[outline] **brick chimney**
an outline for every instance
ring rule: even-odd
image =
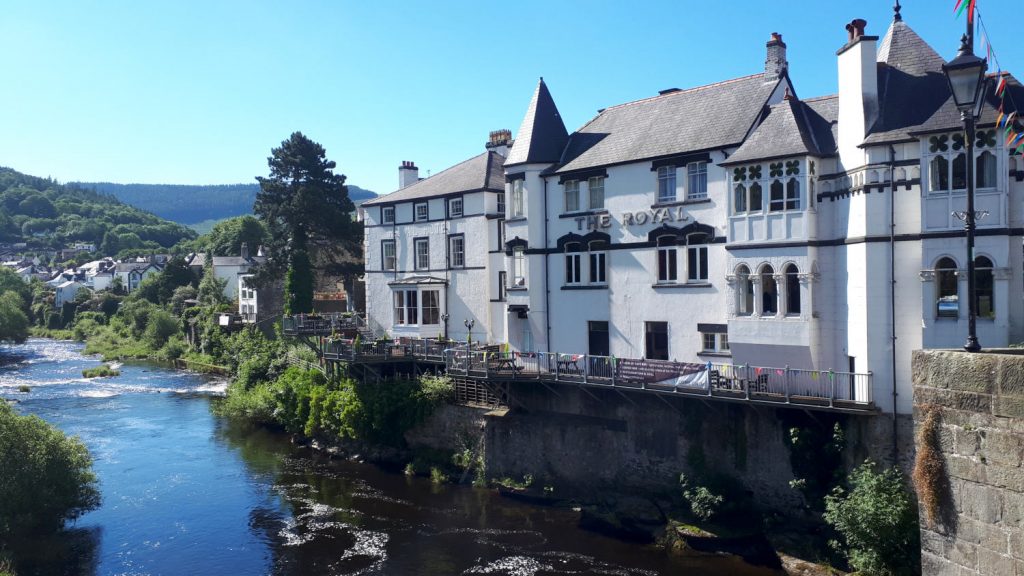
[[[399,189],[402,189],[419,181],[418,168],[412,161],[402,161],[401,165],[399,168]]]
[[[770,40],[766,44],[767,53],[764,73],[766,81],[773,81],[779,79],[788,69],[788,65],[786,49],[787,47],[782,39],[782,35],[776,32],[772,32]]]
[[[503,129],[489,132],[489,138],[488,142],[485,146],[486,149],[497,153],[504,157],[507,157],[512,141],[512,135],[510,130],[506,129]]]

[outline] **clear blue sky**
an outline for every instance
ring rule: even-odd
[[[892,19],[892,0],[662,2],[519,0],[515,2],[255,1],[46,1],[6,1],[0,21],[0,54],[4,79],[0,94],[0,165],[60,180],[201,184],[248,182],[266,173],[268,152],[297,129],[322,144],[350,183],[385,194],[397,187],[397,167],[402,160],[414,160],[425,176],[481,152],[489,130],[508,128],[516,132],[539,75],[545,78],[570,131],[589,120],[598,108],[650,96],[667,87],[685,88],[754,73],[763,68],[765,43],[773,30],[783,34],[798,95],[803,98],[836,92],[835,52],[846,40],[845,23],[858,16],[868,20],[868,34],[883,35]],[[949,60],[954,54],[965,23],[952,15],[953,0],[905,0],[904,20]],[[1024,76],[1024,61],[1012,15],[1021,5],[1014,0],[978,0],[1003,68]]]

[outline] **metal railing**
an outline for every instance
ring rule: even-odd
[[[325,313],[321,314],[301,314],[282,317],[282,331],[288,335],[309,334],[318,335],[324,335],[336,332],[356,330],[365,327],[365,320],[357,314],[351,313]]]
[[[545,352],[502,352],[462,349],[451,349],[444,352],[445,367],[449,374],[503,380],[538,380],[647,390],[733,399],[833,407],[837,405],[868,408],[872,406],[871,389],[872,374],[715,363],[694,363]]]

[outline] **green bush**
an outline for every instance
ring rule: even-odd
[[[723,496],[715,493],[708,487],[694,483],[684,474],[680,474],[679,481],[683,496],[695,517],[704,521],[709,521],[719,513],[724,500]]]
[[[161,309],[153,311],[149,316],[144,334],[144,339],[154,351],[163,347],[171,336],[179,333],[180,327],[178,320],[171,314]]]
[[[120,375],[120,371],[113,368],[107,365],[101,365],[101,366],[85,369],[82,372],[83,377],[86,378],[111,377]]]
[[[59,530],[66,520],[72,520],[99,506],[100,498],[96,478],[92,471],[92,460],[84,444],[77,438],[68,436],[35,416],[19,416],[6,403],[0,402],[0,542],[14,535],[23,536],[34,533]]]
[[[277,402],[273,391],[269,383],[260,383],[246,389],[236,381],[229,386],[227,396],[216,404],[216,411],[219,415],[243,419],[259,424],[270,424],[276,422],[275,413]]]
[[[894,575],[920,573],[920,540],[918,518],[914,500],[906,488],[902,474],[894,467],[880,473],[875,471],[873,461],[867,460],[850,474],[849,481],[849,492],[838,486],[825,500],[824,518],[841,536],[844,542],[832,542],[833,547],[846,555],[852,568],[869,575]]]

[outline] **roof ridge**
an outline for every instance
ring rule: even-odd
[[[820,96],[805,99],[801,100],[806,103],[807,102],[813,102],[826,100],[831,99],[838,99],[839,95],[837,94],[828,95]]]
[[[379,198],[401,191],[408,190],[422,183],[439,176],[462,165],[477,159],[482,156],[489,153],[491,151],[485,151],[484,153],[478,154],[466,159],[427,177],[419,180],[403,188],[400,188],[382,196],[379,196]]]
[[[616,109],[657,99],[689,94],[697,91],[726,85],[760,76],[765,76],[763,72],[757,73],[698,86],[666,93],[610,106],[601,109],[598,115],[606,111]]]

